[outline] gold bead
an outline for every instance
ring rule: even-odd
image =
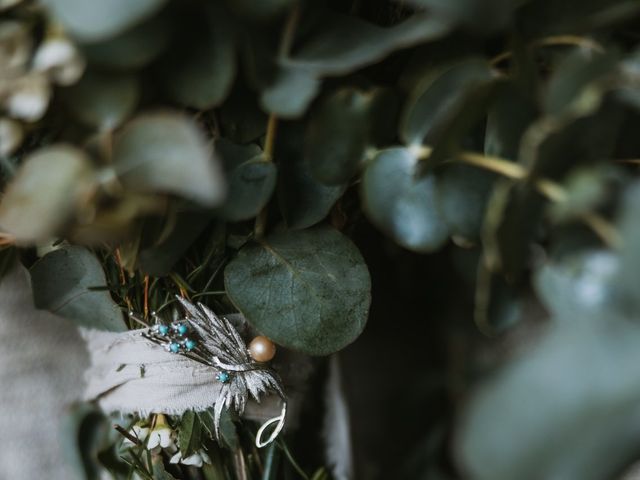
[[[255,361],[260,362],[267,362],[271,360],[275,356],[276,350],[275,344],[268,338],[264,336],[256,336],[250,343],[248,348],[250,355]]]

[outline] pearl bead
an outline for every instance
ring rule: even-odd
[[[276,348],[274,344],[271,340],[264,336],[256,336],[250,343],[248,348],[250,355],[255,361],[260,362],[267,362],[274,358],[276,352]]]

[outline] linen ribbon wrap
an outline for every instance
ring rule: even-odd
[[[59,441],[62,434],[64,414],[73,403],[83,400],[94,401],[106,412],[137,413],[144,415],[151,413],[180,414],[189,409],[199,411],[213,406],[222,386],[215,378],[216,370],[185,357],[168,352],[142,337],[139,331],[116,333],[76,327],[73,323],[46,311],[35,309],[28,271],[18,264],[0,280],[0,381],[4,387],[0,389],[0,406],[3,410],[0,420],[0,430],[9,437],[9,446],[0,447],[0,464],[8,478],[76,478],[64,460],[65,456]],[[304,385],[313,368],[309,357],[291,352],[279,352],[275,367],[283,380],[289,403],[287,423],[295,422],[297,405],[304,392]],[[279,415],[281,404],[277,395],[270,395],[258,404],[250,401],[243,415],[247,418],[262,421]],[[244,321],[239,315],[235,320]]]

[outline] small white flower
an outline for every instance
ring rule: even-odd
[[[33,59],[33,66],[35,70],[49,73],[54,81],[61,85],[69,85],[75,83],[80,77],[84,71],[85,61],[74,44],[68,39],[64,37],[56,37],[45,40],[38,48]]]
[[[203,463],[211,464],[210,458],[206,452],[202,449],[183,459],[180,450],[170,459],[170,463],[174,464],[181,463],[187,465],[194,466],[199,468],[203,466]]]
[[[5,100],[5,106],[9,113],[12,117],[29,121],[37,121],[43,116],[47,108],[51,94],[49,84],[46,78],[40,74],[31,74],[15,80],[10,89],[8,96]]]
[[[150,450],[155,448],[159,446],[164,449],[169,448],[175,446],[172,437],[172,430],[168,425],[164,424],[159,424],[149,433],[149,437],[147,443],[147,448]]]
[[[141,442],[144,442],[148,436],[150,428],[135,424],[129,431],[130,434]],[[132,446],[136,444],[128,438],[126,436],[122,445]]]

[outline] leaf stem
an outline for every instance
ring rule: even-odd
[[[531,45],[535,47],[558,46],[575,46],[595,51],[600,53],[605,51],[604,50],[603,46],[595,40],[585,37],[574,35],[555,35],[536,40]],[[512,50],[507,50],[493,57],[490,61],[490,66],[496,66],[513,55]]]
[[[289,56],[292,46],[300,16],[300,8],[297,4],[291,11],[284,26],[278,52],[278,60],[280,61],[285,59]],[[263,160],[267,162],[273,162],[273,155],[274,151],[278,125],[278,118],[275,114],[271,113],[268,118],[266,135],[263,152]],[[268,210],[266,206],[259,213],[256,218],[254,226],[254,234],[256,238],[262,238],[266,230],[266,226],[268,218]]]
[[[523,166],[502,158],[485,155],[473,152],[462,152],[457,155],[458,160],[470,165],[489,170],[509,178],[517,180],[522,180],[530,178],[530,171]],[[606,219],[595,212],[587,212],[580,217],[594,232],[607,245],[614,248],[619,248],[622,243],[622,239],[615,226]],[[563,186],[549,179],[540,178],[533,180],[533,184],[538,192],[548,199],[556,203],[562,203],[568,199],[568,194],[566,190]]]

